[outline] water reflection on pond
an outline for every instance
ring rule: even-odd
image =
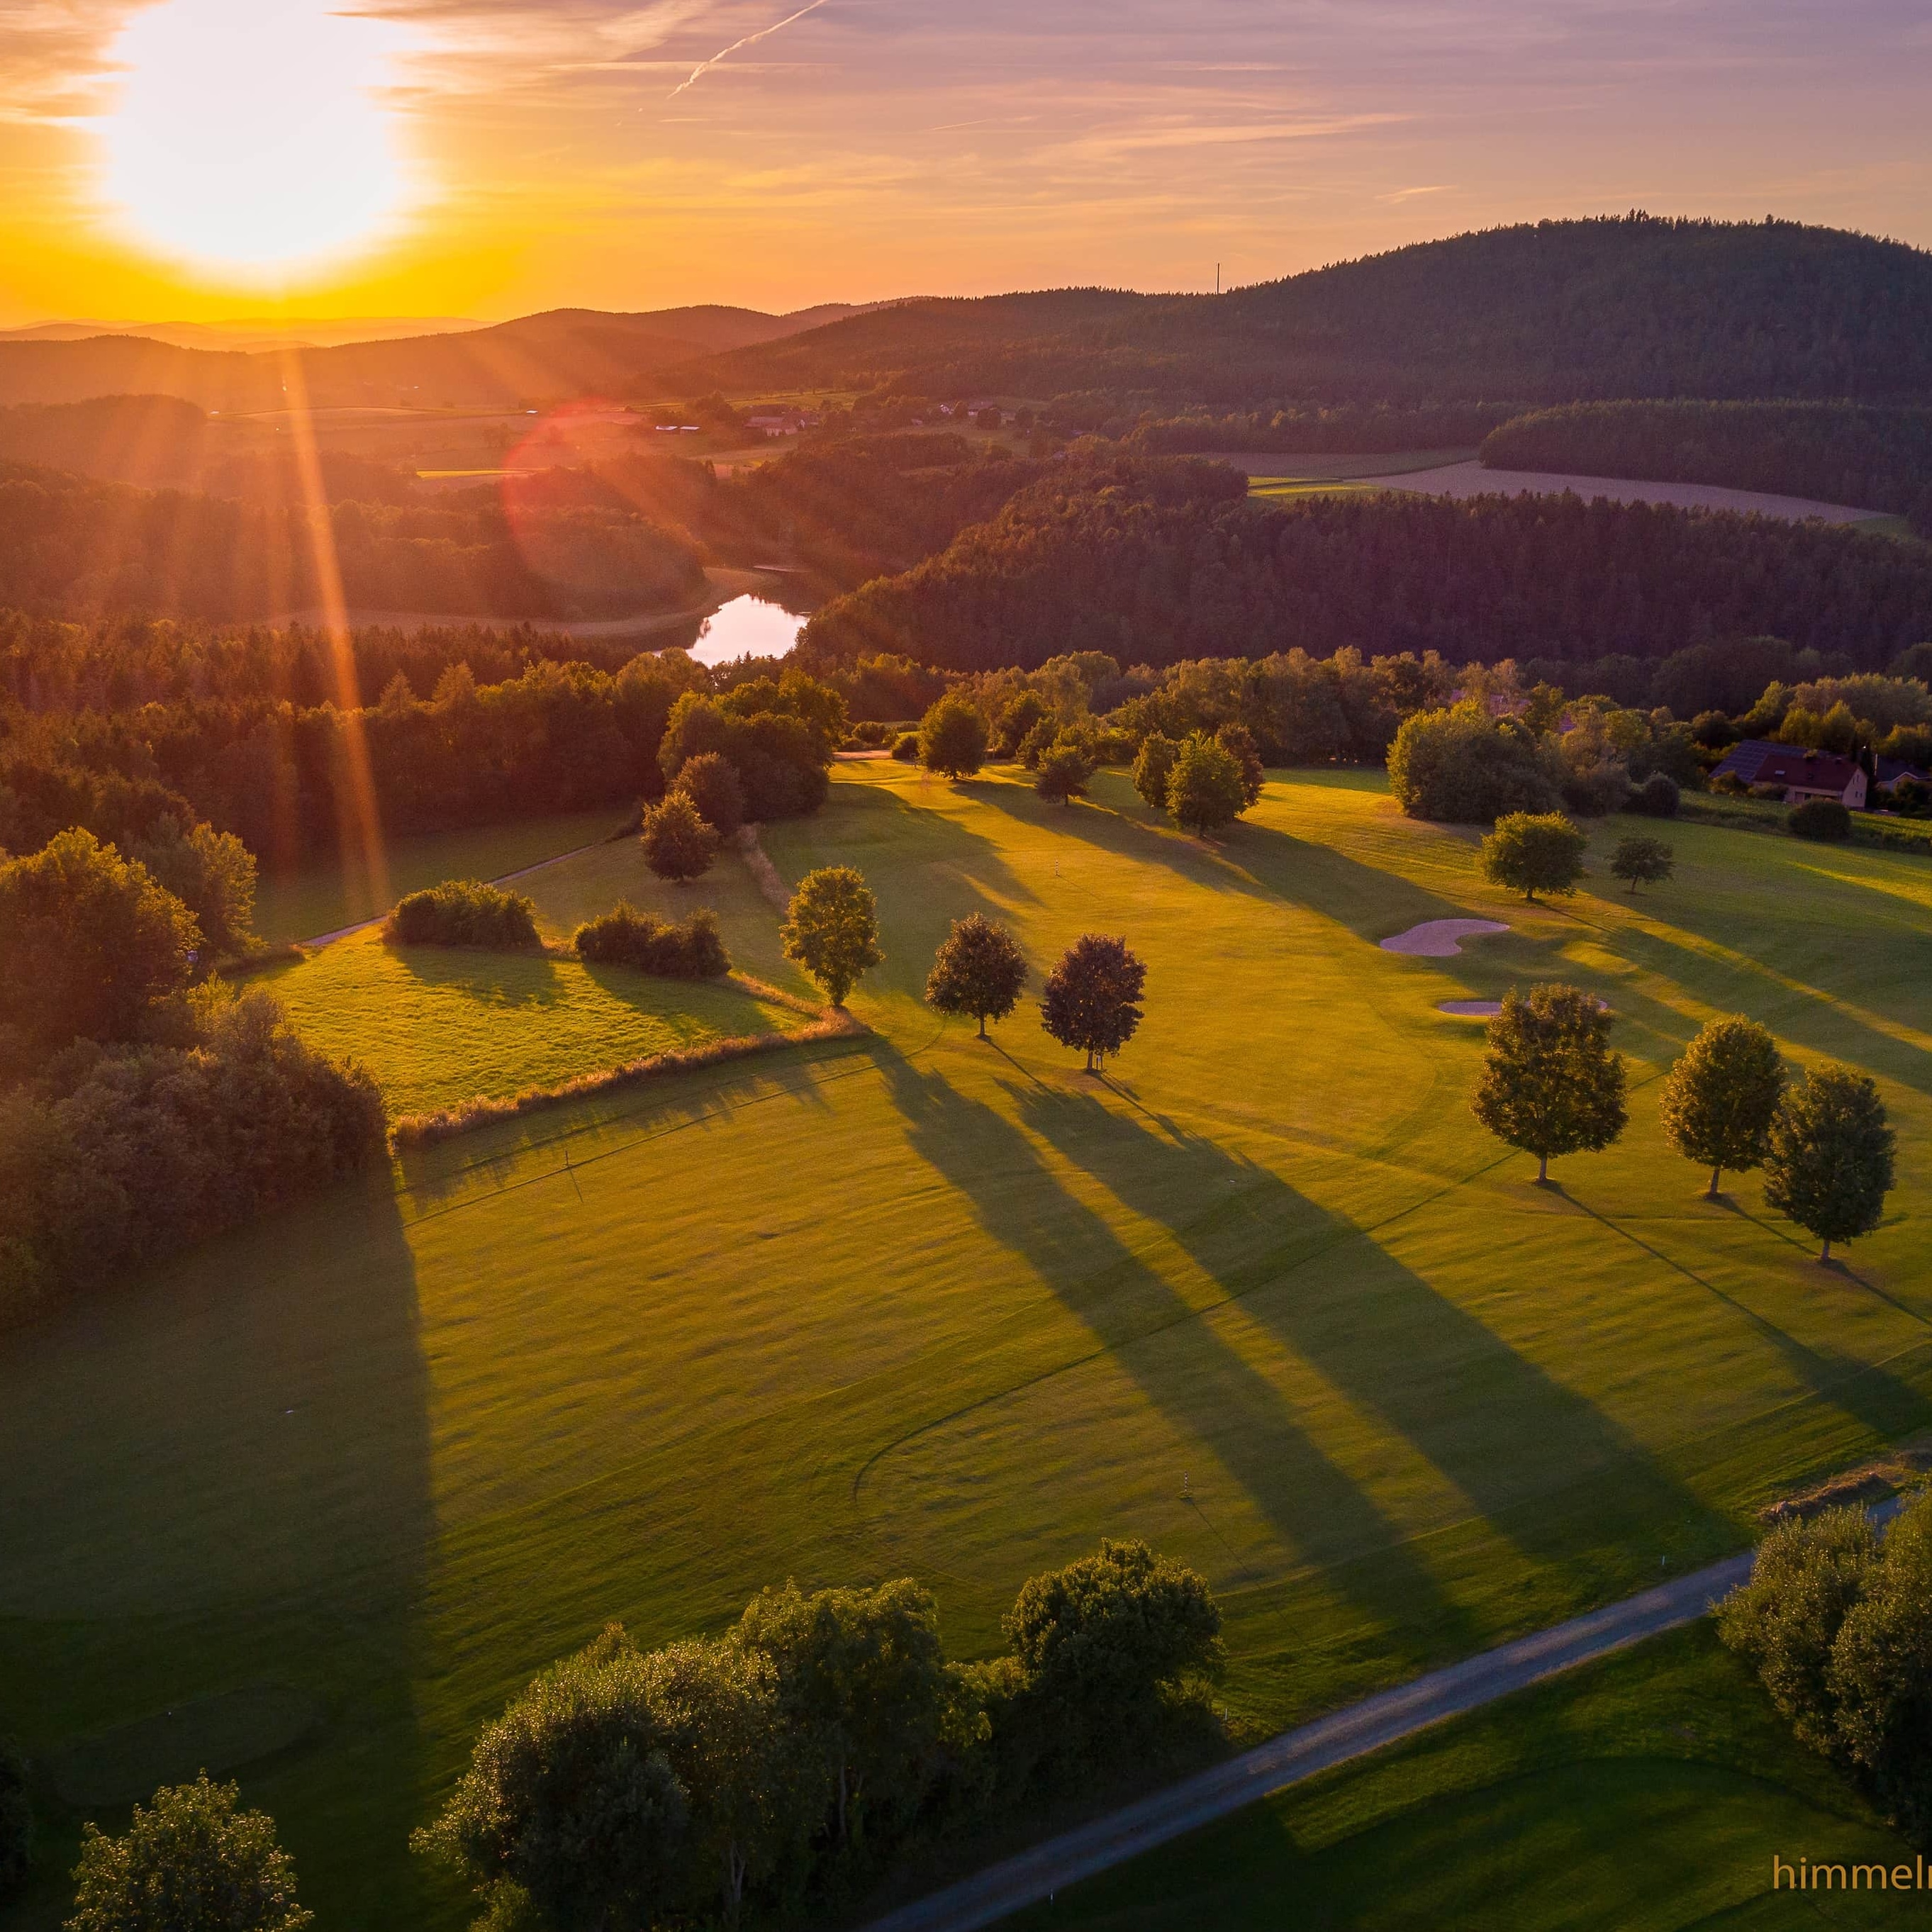
[[[698,662],[709,665],[724,664],[746,656],[776,658],[789,654],[794,647],[806,620],[761,597],[747,594],[731,598],[704,620],[689,652]]]

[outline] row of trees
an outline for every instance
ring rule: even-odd
[[[1821,1262],[1830,1260],[1832,1242],[1852,1240],[1877,1228],[1894,1177],[1894,1138],[1875,1082],[1855,1069],[1827,1063],[1790,1085],[1770,1033],[1742,1016],[1708,1022],[1666,1076],[1660,1105],[1666,1135],[1678,1152],[1712,1171],[1708,1197],[1715,1198],[1724,1173],[1763,1169],[1766,1204],[1820,1238]],[[1553,982],[1509,994],[1490,1023],[1484,1068],[1472,1102],[1478,1120],[1506,1144],[1537,1156],[1543,1183],[1552,1157],[1606,1148],[1621,1136],[1628,1121],[1624,1061],[1608,1042],[1612,1016],[1596,995]]]
[[[864,1588],[766,1590],[719,1640],[686,1640],[645,1652],[617,1626],[543,1674],[478,1736],[470,1768],[416,1847],[454,1866],[499,1912],[514,1902],[546,1928],[620,1932],[716,1918],[735,1925],[752,1905],[818,1910],[848,1897],[915,1826],[940,1832],[1091,1773],[1156,1742],[1180,1714],[1204,1711],[1200,1686],[1219,1664],[1220,1614],[1202,1579],[1136,1542],[1103,1542],[1097,1554],[1027,1582],[1004,1621],[1009,1653],[985,1665],[950,1665],[942,1655],[933,1598],[909,1579]]]

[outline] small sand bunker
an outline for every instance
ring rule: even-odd
[[[1438,1003],[1438,1011],[1453,1016],[1488,1018],[1498,1014],[1502,1010],[1501,1001],[1488,1000],[1454,1000]]]
[[[1462,918],[1428,921],[1380,941],[1381,949],[1401,954],[1434,958],[1450,957],[1462,952],[1462,939],[1508,931],[1508,927],[1502,922],[1483,919]]]

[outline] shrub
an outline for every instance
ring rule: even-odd
[[[675,790],[644,814],[640,838],[646,865],[656,876],[680,884],[701,875],[712,867],[721,842],[718,832],[704,819],[691,797]]]
[[[1232,823],[1246,807],[1246,785],[1241,766],[1225,747],[1204,734],[1196,732],[1180,746],[1169,776],[1167,800],[1168,810],[1181,827],[1204,835]]]
[[[66,1922],[68,1932],[302,1932],[314,1919],[297,1902],[294,1864],[278,1843],[273,1821],[265,1813],[241,1810],[236,1785],[212,1784],[204,1772],[194,1784],[158,1790],[148,1807],[136,1806],[125,1836],[110,1838],[90,1822],[83,1826],[74,1912]]]
[[[478,880],[451,880],[409,895],[399,902],[385,925],[385,936],[394,944],[483,947],[505,950],[533,946],[539,944],[532,900]]]
[[[134,1039],[154,1006],[187,986],[202,935],[189,910],[148,873],[83,830],[57,834],[39,853],[0,862],[0,978],[12,1023],[37,1052],[56,1050],[79,1038],[105,1042]]]
[[[857,871],[843,866],[819,868],[806,875],[793,895],[781,936],[785,956],[799,963],[824,991],[831,1005],[839,1009],[862,971],[884,960],[878,946],[876,900]]]
[[[1041,1007],[1042,1028],[1061,1043],[1086,1054],[1086,1071],[1096,1072],[1107,1054],[1117,1052],[1132,1036],[1143,1015],[1138,1004],[1144,988],[1145,965],[1131,953],[1123,939],[1087,934],[1066,951],[1047,981]]]
[[[1793,836],[1816,841],[1840,842],[1850,838],[1852,825],[1851,813],[1840,800],[1815,797],[1802,802],[1790,811],[1786,818],[1786,828]]]
[[[729,972],[729,962],[713,911],[700,908],[681,922],[668,922],[622,902],[610,911],[577,928],[572,943],[579,956],[590,963],[625,964],[655,976],[689,980],[719,977]]]
[[[13,1313],[62,1293],[118,1277],[309,1194],[382,1157],[385,1147],[382,1097],[366,1071],[336,1065],[304,1046],[270,994],[257,990],[234,1000],[210,997],[197,1010],[198,1040],[187,1048],[149,1046],[92,1053],[62,1065],[64,1085],[0,1095],[0,1313]]]
[[[1483,842],[1480,854],[1484,875],[1492,882],[1523,892],[1526,899],[1534,900],[1539,891],[1560,896],[1571,893],[1582,872],[1587,836],[1564,814],[1518,812],[1504,815]]]
[[[1508,717],[1492,719],[1480,701],[1466,700],[1448,710],[1416,712],[1402,722],[1389,752],[1388,766],[1392,792],[1408,816],[1454,823],[1488,823],[1509,812],[1549,812],[1559,805],[1562,760],[1520,721]]]
[[[900,734],[891,748],[891,756],[896,761],[908,763],[917,762],[921,754],[921,740],[916,730],[908,730]]]
[[[950,694],[937,700],[927,711],[919,728],[922,760],[929,770],[957,779],[976,774],[986,761],[989,737],[986,720],[977,708],[963,698]]]
[[[1143,741],[1132,768],[1132,781],[1137,792],[1148,805],[1163,812],[1166,809],[1168,782],[1180,747],[1175,741],[1157,732],[1150,732]]]
[[[743,787],[735,768],[718,752],[706,752],[688,759],[680,770],[671,789],[688,797],[703,820],[724,839],[733,837],[746,820]]]
[[[1633,812],[1659,818],[1671,818],[1677,816],[1681,801],[1681,787],[1667,772],[1652,772],[1628,799],[1624,808]]]
[[[1064,741],[1055,744],[1040,760],[1034,786],[1038,796],[1068,806],[1075,796],[1085,796],[1094,770],[1093,762],[1077,742]]]
[[[1632,895],[1640,883],[1660,883],[1670,880],[1674,871],[1673,848],[1663,841],[1646,835],[1630,835],[1620,840],[1613,853],[1610,868],[1613,877],[1627,882]]]

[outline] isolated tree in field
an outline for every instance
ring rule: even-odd
[[[1220,727],[1215,734],[1215,740],[1234,760],[1240,774],[1244,808],[1251,808],[1259,801],[1265,782],[1265,773],[1254,736],[1245,726],[1232,722]]]
[[[1762,1166],[1768,1150],[1770,1130],[1784,1092],[1784,1069],[1769,1031],[1748,1018],[1735,1016],[1707,1022],[1671,1070],[1664,1084],[1660,1104],[1666,1135],[1682,1154],[1712,1170],[1706,1198],[1717,1198],[1723,1171],[1744,1172]]]
[[[1159,733],[1150,733],[1143,742],[1132,770],[1132,782],[1138,794],[1149,806],[1163,812],[1167,809],[1168,782],[1180,748],[1175,741]]]
[[[1622,838],[1614,850],[1610,868],[1613,877],[1627,882],[1630,892],[1634,895],[1639,884],[1667,882],[1674,872],[1673,849],[1665,842],[1649,835],[1634,834]]]
[[[1767,1204],[1821,1240],[1820,1262],[1829,1261],[1832,1241],[1852,1240],[1877,1228],[1893,1179],[1894,1138],[1876,1085],[1870,1077],[1844,1066],[1828,1064],[1816,1070],[1785,1095],[1771,1126],[1764,1165]]]
[[[957,779],[976,773],[985,763],[989,736],[985,718],[976,707],[962,698],[950,694],[938,700],[925,713],[920,728],[922,760],[929,770]]]
[[[1245,808],[1245,791],[1240,766],[1226,749],[1205,734],[1196,732],[1180,746],[1168,778],[1167,807],[1178,825],[1202,836],[1232,823]]]
[[[789,1582],[782,1590],[768,1588],[747,1606],[730,1640],[767,1658],[776,1671],[778,1723],[798,1745],[826,1793],[821,1806],[836,1844],[865,1835],[870,1818],[889,1824],[915,1816],[932,1775],[952,1691],[937,1632],[937,1607],[930,1594],[908,1578],[869,1588],[826,1589],[807,1597]]]
[[[744,824],[746,808],[743,786],[736,768],[721,753],[706,752],[688,759],[680,768],[670,790],[688,797],[704,821],[723,838],[731,838]]]
[[[1078,744],[1063,741],[1056,744],[1042,757],[1036,770],[1034,788],[1038,796],[1066,806],[1076,796],[1085,796],[1094,770],[1093,762]]]
[[[1017,941],[1008,928],[975,913],[954,922],[938,953],[926,988],[926,1000],[940,1012],[974,1017],[978,1022],[980,1039],[986,1038],[986,1022],[1004,1019],[1013,1011],[1024,986],[1028,968]]]
[[[656,876],[674,882],[685,882],[704,874],[712,865],[721,842],[718,832],[704,819],[692,799],[682,790],[673,790],[662,802],[644,810],[640,838],[646,865]]]
[[[1540,891],[1560,896],[1573,892],[1581,873],[1588,836],[1564,814],[1518,812],[1502,816],[1481,844],[1480,858],[1484,875],[1492,882],[1524,893],[1532,902]]]
[[[74,1911],[66,1923],[67,1932],[302,1932],[314,1919],[297,1902],[293,1863],[278,1845],[273,1821],[264,1813],[240,1810],[236,1785],[212,1784],[204,1772],[195,1783],[158,1790],[149,1807],[136,1806],[126,1834],[109,1838],[91,1822],[83,1826]]]
[[[1132,1037],[1143,1015],[1139,1003],[1143,993],[1146,968],[1120,938],[1088,934],[1068,949],[1048,977],[1041,1008],[1043,1028],[1062,1044],[1086,1053],[1086,1071],[1096,1072],[1107,1054],[1117,1052]]]
[[[1472,1106],[1481,1123],[1506,1143],[1538,1156],[1539,1184],[1546,1182],[1549,1159],[1580,1150],[1600,1150],[1618,1138],[1626,1122],[1624,1067],[1622,1056],[1608,1046],[1610,1018],[1595,997],[1573,986],[1548,982],[1534,987],[1526,998],[1513,989],[1489,1024],[1487,1056]]]
[[[152,1006],[188,984],[202,937],[190,912],[146,872],[82,829],[60,832],[37,854],[0,862],[0,980],[11,1021],[39,1048],[56,1050],[80,1037],[104,1042],[130,1039]]]
[[[33,1850],[33,1816],[28,1796],[27,1766],[24,1756],[13,1740],[0,1736],[0,1902],[4,1902],[24,1883]]]
[[[884,956],[878,946],[876,900],[859,872],[849,867],[821,868],[806,874],[792,896],[782,937],[785,956],[798,963],[822,988],[832,1007],[842,1008],[847,995],[862,971],[881,962]]]

